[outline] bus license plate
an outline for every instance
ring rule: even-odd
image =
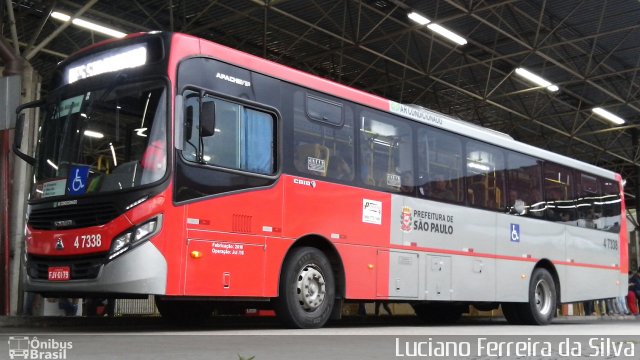
[[[48,270],[48,280],[51,281],[63,281],[70,280],[70,267],[68,266],[61,266],[59,267],[49,267]]]

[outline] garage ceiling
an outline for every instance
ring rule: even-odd
[[[18,42],[21,53],[46,80],[55,64],[69,54],[107,37],[71,25],[59,32],[62,23],[49,17],[52,10],[73,14],[86,9],[81,17],[128,33],[153,30],[185,32],[214,41],[401,102],[417,104],[509,134],[518,140],[619,172],[628,180],[627,193],[635,194],[636,178],[640,161],[637,134],[640,121],[640,2],[633,0],[519,0],[488,1],[468,0],[239,0],[229,1],[201,0],[17,1],[5,0],[2,5],[2,35],[11,43]],[[464,37],[469,43],[460,46],[409,20],[406,14],[415,11]],[[532,85],[513,73],[517,67],[523,67],[555,83],[561,89],[554,93]],[[614,125],[591,113],[597,105],[627,120],[624,125]],[[12,31],[10,3],[15,19],[15,36]]]

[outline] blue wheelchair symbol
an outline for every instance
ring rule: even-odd
[[[510,234],[510,238],[511,242],[520,242],[520,229],[519,224],[511,224]]]
[[[70,195],[80,195],[85,193],[87,188],[87,184],[89,172],[89,166],[70,166],[69,176],[67,180],[67,190]]]

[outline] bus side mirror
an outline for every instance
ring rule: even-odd
[[[35,158],[24,153],[20,148],[22,141],[23,131],[24,125],[25,115],[22,111],[28,108],[34,108],[42,106],[45,101],[39,100],[20,105],[16,110],[17,115],[13,146],[12,145],[13,151],[18,157],[32,166],[36,165],[35,164]]]
[[[201,108],[200,119],[200,133],[201,137],[209,137],[214,135],[215,131],[215,102],[213,101],[202,102]]]

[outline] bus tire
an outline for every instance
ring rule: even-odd
[[[551,322],[556,312],[556,302],[557,296],[556,291],[555,282],[549,271],[543,268],[535,268],[532,274],[529,289],[529,301],[526,303],[519,304],[519,315],[524,324],[535,325],[545,325]]]
[[[441,303],[443,304],[435,303],[418,303],[414,304],[411,304],[418,318],[427,323],[440,324],[448,324],[456,322],[459,320],[463,312],[468,311],[468,307],[456,304]]]
[[[320,328],[329,320],[333,309],[335,298],[335,286],[334,275],[328,258],[318,249],[311,247],[302,247],[293,249],[284,262],[279,285],[279,297],[274,300],[274,308],[279,319],[291,328]]]
[[[211,317],[214,309],[214,305],[212,302],[179,300],[172,300],[155,297],[155,301],[156,307],[163,319],[170,323],[186,325],[191,324],[201,324]]]

